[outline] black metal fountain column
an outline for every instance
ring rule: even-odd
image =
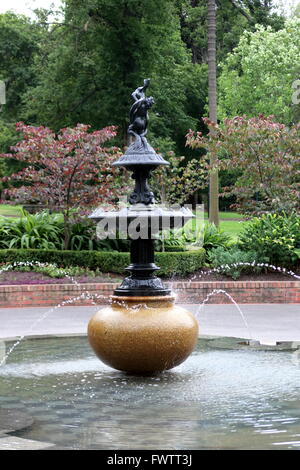
[[[148,111],[154,104],[154,99],[151,97],[146,97],[145,92],[150,83],[150,79],[144,80],[144,86],[138,88],[132,95],[134,102],[130,112],[130,124],[128,132],[135,139],[126,152],[114,165],[126,168],[134,174],[132,176],[135,181],[135,189],[129,198],[129,202],[133,207],[135,216],[139,218],[144,230],[141,229],[141,236],[135,240],[131,239],[131,264],[126,270],[130,272],[130,276],[125,278],[121,286],[115,291],[115,295],[124,296],[145,296],[170,295],[170,290],[165,288],[160,278],[155,275],[155,271],[159,270],[154,261],[154,243],[152,229],[152,222],[155,218],[159,220],[157,215],[153,206],[155,202],[154,195],[149,186],[148,182],[151,172],[161,165],[168,165],[170,164],[157,154],[147,141]],[[130,224],[130,214],[128,222]]]

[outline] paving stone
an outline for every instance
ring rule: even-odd
[[[54,445],[51,443],[41,442],[37,441],[20,438],[11,436],[6,436],[8,437],[0,437],[0,450],[40,450],[52,447]]]
[[[251,329],[252,337],[262,343],[269,342],[275,343],[279,341],[300,342],[299,313],[300,304],[264,303],[256,304],[241,304],[241,309],[245,316]],[[199,320],[201,320],[201,335],[246,337],[250,337],[238,311],[234,305],[207,305],[199,310],[203,297],[193,304],[177,303],[195,313],[199,311]],[[63,307],[56,310],[34,328],[35,335],[76,335],[85,336],[88,322],[95,311],[95,307]],[[28,326],[48,311],[48,308],[37,307],[39,308],[0,308],[0,322],[1,326],[0,339],[11,338],[28,334]],[[2,341],[0,357],[4,355],[4,346]],[[296,286],[297,296],[300,289]]]

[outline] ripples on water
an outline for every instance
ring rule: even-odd
[[[18,434],[25,438],[55,443],[60,447],[96,449],[256,449],[300,449],[300,366],[293,352],[212,349],[212,342],[201,340],[197,351],[181,366],[157,376],[151,377],[131,376],[114,371],[96,359],[85,338],[25,340],[9,357],[6,364],[0,368],[0,406],[27,410],[36,420],[32,427]]]

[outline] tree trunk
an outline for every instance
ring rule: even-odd
[[[64,250],[66,250],[70,249],[70,245],[71,233],[71,228],[69,211],[68,208],[65,212],[64,210]]]
[[[209,82],[209,119],[217,124],[217,81],[216,58],[216,0],[208,0],[208,60]],[[209,221],[219,227],[219,181],[218,170],[212,170],[210,177],[210,186],[209,209]],[[210,163],[212,167],[216,164],[217,155],[210,154]]]

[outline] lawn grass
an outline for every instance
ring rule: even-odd
[[[235,212],[221,212],[219,213],[220,221],[220,228],[227,233],[231,235],[233,241],[236,242],[238,238],[238,236],[245,226],[250,221],[243,221],[243,215]],[[205,218],[206,220],[209,214],[205,213]],[[232,219],[237,219],[235,220],[230,220]],[[206,221],[208,224],[207,219]]]
[[[1,204],[0,205],[0,216],[9,217],[19,217],[21,216],[21,212],[22,206],[17,205]]]
[[[243,215],[235,212],[220,212],[219,214],[220,220],[236,219],[239,220],[243,219]],[[205,219],[208,219],[208,214],[206,211],[204,214]]]
[[[220,217],[220,229],[227,233],[231,236],[233,242],[236,242],[240,233],[249,222],[250,221],[243,221],[239,220],[241,216],[234,213],[220,213],[223,214],[227,214],[227,218]],[[204,220],[200,217],[198,226],[196,219],[194,219],[186,224],[187,229],[191,223],[192,229],[197,231],[196,226],[201,227]],[[204,224],[208,224],[208,220],[206,219]],[[237,220],[227,220],[229,219],[237,219]],[[233,216],[236,215],[236,217]]]
[[[220,224],[220,228],[224,231],[230,234],[233,240],[237,242],[238,236],[243,229],[249,222],[250,221],[242,221],[244,222],[238,221],[227,221],[229,220],[222,221],[221,219]]]

